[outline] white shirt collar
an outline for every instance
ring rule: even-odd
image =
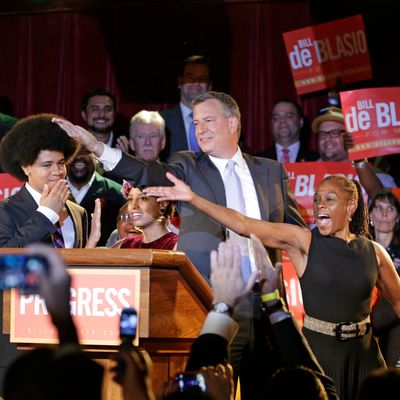
[[[297,141],[286,148],[289,150],[289,154],[291,162],[296,162],[296,160],[300,147],[300,141]],[[281,163],[283,159],[282,153],[282,149],[284,149],[284,147],[277,143],[275,143],[277,158]]]
[[[219,171],[222,177],[223,175],[227,165],[230,160],[234,160],[237,164],[237,167],[244,171],[246,163],[243,157],[243,155],[239,147],[237,147],[237,150],[234,156],[230,159],[225,159],[214,157],[210,155],[209,156],[210,160],[212,161]]]

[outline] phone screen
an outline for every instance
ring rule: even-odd
[[[136,337],[137,325],[137,319],[138,319],[136,310],[133,308],[125,308],[121,310],[120,325],[120,337],[129,339],[132,341]]]
[[[186,372],[184,373],[179,373],[175,375],[175,380],[178,385],[179,391],[183,392],[186,391],[195,391],[206,392],[206,386],[204,376],[199,372]]]
[[[36,255],[14,254],[2,254],[0,257],[0,289],[20,288],[29,291],[38,291],[39,281],[38,274],[42,271],[48,272],[48,264],[46,258]]]

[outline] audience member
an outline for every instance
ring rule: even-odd
[[[96,161],[91,153],[85,147],[81,146],[78,151],[67,166],[67,182],[74,201],[86,210],[88,216],[93,213],[95,206],[95,200],[100,198],[101,208],[101,236],[98,245],[104,246],[114,228],[119,209],[126,202],[121,192],[122,185],[102,176],[96,170]],[[91,226],[89,220],[89,227]]]
[[[349,161],[347,149],[354,145],[350,135],[346,133],[343,113],[341,109],[337,107],[327,107],[320,110],[319,115],[312,121],[312,131],[318,135],[318,144],[320,156],[320,161]],[[397,187],[391,175],[377,171],[375,175],[378,179],[375,178],[372,170],[369,166],[366,160],[359,160],[353,163],[359,175],[361,184],[366,190],[369,197],[373,197],[382,187]],[[347,138],[348,143],[345,143]]]
[[[342,176],[335,175],[326,177],[318,186],[315,194],[313,211],[317,226],[312,231],[289,224],[276,224],[249,218],[235,211],[213,203],[192,192],[184,182],[167,172],[167,177],[174,183],[175,187],[148,188],[144,191],[149,195],[160,196],[159,201],[172,200],[185,201],[241,235],[248,236],[253,233],[260,237],[265,246],[286,250],[300,279],[305,312],[304,333],[324,371],[334,379],[337,390],[342,400],[354,399],[365,376],[369,370],[386,365],[370,328],[370,309],[372,290],[376,284],[381,290],[383,295],[389,300],[398,316],[400,316],[400,279],[388,254],[382,246],[367,239],[368,231],[368,215],[359,184]]]
[[[164,159],[167,159],[176,152],[186,150],[199,151],[199,146],[196,140],[195,131],[193,124],[193,118],[192,101],[199,95],[203,94],[211,89],[212,85],[211,76],[210,61],[207,57],[200,55],[195,55],[184,59],[178,79],[178,87],[180,91],[180,103],[175,107],[161,111],[160,114],[165,121],[167,129],[167,146]]]
[[[127,237],[132,236],[138,233],[136,229],[134,224],[131,219],[131,213],[128,212],[128,208],[129,204],[127,201],[120,209],[117,217],[116,224],[117,227],[110,235],[105,246],[108,247],[112,247],[116,242]]]
[[[137,188],[131,187],[127,197],[128,201],[127,212],[130,218],[130,221],[134,226],[138,234],[131,235],[115,243],[112,247],[117,248],[145,248],[171,250],[176,250],[178,239],[178,235],[168,230],[167,225],[168,220],[174,211],[174,207],[172,203],[168,202],[159,203],[154,197],[150,197],[143,194],[141,190]]]
[[[97,140],[113,147],[117,146],[119,135],[113,131],[113,127],[116,115],[116,99],[109,91],[102,89],[94,89],[84,95],[81,104],[81,114],[82,118],[86,123],[89,131],[95,136]],[[125,136],[125,142],[127,139]]]
[[[94,218],[94,225],[88,242],[87,239],[88,225],[86,211],[78,205],[68,200],[70,193],[65,179],[66,171],[66,164],[73,156],[79,144],[73,140],[56,124],[52,122],[53,114],[39,114],[22,119],[9,131],[1,142],[0,151],[0,162],[8,173],[25,182],[24,186],[15,194],[0,202],[0,247],[25,247],[30,244],[38,242],[46,243],[56,247],[94,247],[99,239],[99,221],[100,211],[98,202]]]
[[[274,145],[260,154],[260,156],[277,160],[283,163],[291,162],[312,161],[318,160],[319,156],[317,152],[308,149],[305,138],[302,138],[302,130],[305,120],[305,118],[299,105],[295,101],[281,99],[277,101],[273,106],[271,116],[271,128],[274,141]]]
[[[400,229],[399,225],[400,211],[400,202],[389,190],[385,190],[378,193],[372,200],[369,209],[372,234],[374,240],[383,246],[390,256],[399,275],[400,275]],[[400,320],[387,300],[379,294],[378,299],[374,305],[371,315],[372,326],[374,329],[374,333],[379,339],[379,344],[387,365],[395,367],[400,357]]]
[[[240,111],[234,99],[227,94],[216,92],[209,92],[197,97],[193,103],[194,118],[196,133],[202,152],[180,152],[167,164],[156,162],[146,162],[137,158],[133,158],[116,149],[112,149],[97,141],[89,132],[62,119],[54,120],[70,134],[95,153],[106,169],[112,169],[113,173],[128,179],[134,186],[139,187],[158,184],[171,184],[165,176],[165,171],[171,171],[183,179],[210,200],[222,205],[230,204],[232,208],[235,199],[240,198],[249,217],[277,222],[286,222],[305,226],[289,188],[288,178],[281,164],[264,158],[256,158],[242,153],[237,145],[240,134]],[[263,371],[269,368],[270,359],[261,358],[254,346],[254,326],[259,314],[260,303],[258,294],[254,291],[240,305],[235,317],[241,320],[239,333],[232,348],[232,359],[236,374],[240,367],[243,399],[258,397],[264,390]],[[181,221],[178,245],[178,249],[185,252],[206,280],[209,274],[209,252],[217,248],[219,242],[224,240],[228,233],[225,226],[216,223],[204,213],[198,211],[188,203],[180,202],[177,206]],[[272,251],[271,255],[274,261],[279,258],[279,253]],[[225,186],[226,181],[237,180],[236,185],[230,184]],[[249,375],[250,365],[258,372]]]
[[[165,123],[160,114],[156,111],[150,111],[142,110],[133,116],[130,121],[129,138],[129,147],[136,156],[145,160],[158,160],[160,155],[166,144],[165,127]],[[121,149],[128,153],[129,151]]]
[[[77,331],[70,313],[70,278],[58,255],[49,248],[36,246],[29,249],[30,254],[41,255],[47,259],[49,266],[49,272],[40,271],[40,294],[45,299],[46,307],[58,334],[59,345],[56,349],[44,348],[39,348],[25,353],[9,366],[4,381],[4,398],[8,400],[16,400],[29,399],[33,400],[68,399],[101,399],[101,394],[103,371],[102,367],[87,357],[81,350],[79,346]]]

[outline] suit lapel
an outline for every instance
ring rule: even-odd
[[[270,177],[269,170],[258,160],[247,154],[243,153],[245,159],[251,174],[253,180],[257,195],[259,203],[261,217],[264,221],[269,219],[269,212],[268,189],[270,186]]]
[[[210,192],[214,194],[214,199],[210,199],[208,200],[213,201],[217,204],[224,206],[226,206],[226,202],[225,189],[222,178],[219,171],[209,158],[205,153],[199,153],[198,157],[198,170],[202,175],[205,181],[208,183]]]

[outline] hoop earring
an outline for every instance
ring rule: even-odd
[[[159,211],[161,215],[164,215],[166,211],[166,208],[164,207],[160,207]]]

